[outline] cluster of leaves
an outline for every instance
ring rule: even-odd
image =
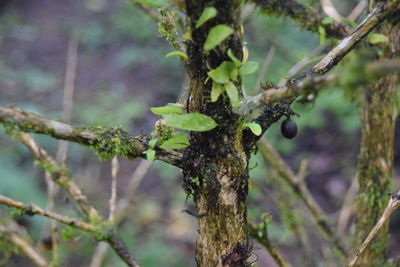
[[[185,113],[183,105],[175,103],[170,103],[161,107],[154,107],[150,109],[154,114],[162,116],[163,119],[157,122],[154,130],[152,134],[153,139],[149,141],[149,148],[146,152],[147,159],[152,162],[155,157],[155,151],[156,147],[163,149],[181,149],[187,147],[189,143],[188,135],[186,131],[196,131],[201,132],[208,131],[216,127],[217,123],[209,116],[199,113]],[[174,128],[180,129],[184,131],[177,132]]]

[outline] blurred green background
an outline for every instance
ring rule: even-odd
[[[60,119],[62,108],[63,90],[68,44],[72,35],[78,36],[77,64],[73,105],[72,122],[78,124],[121,126],[134,135],[151,132],[157,118],[148,108],[175,102],[184,84],[185,73],[177,58],[163,58],[172,49],[163,38],[158,37],[156,23],[128,1],[85,0],[81,1],[19,0],[3,0],[0,4],[0,106],[15,104],[21,108],[54,119]],[[293,109],[302,116],[295,118],[299,128],[299,135],[293,140],[284,139],[280,133],[280,123],[275,124],[266,134],[267,138],[296,171],[301,160],[308,160],[307,184],[316,200],[327,213],[334,227],[347,190],[354,175],[360,136],[357,106],[341,87],[322,90],[314,103],[295,104]],[[186,197],[181,187],[182,175],[178,169],[155,161],[150,167],[130,203],[130,211],[118,230],[143,266],[195,266],[196,219],[180,211],[193,207],[191,200],[185,201]],[[269,17],[257,8],[244,24],[246,41],[250,51],[250,60],[258,61],[262,67],[271,45],[277,47],[269,69],[263,80],[276,82],[285,77],[292,66],[320,44],[318,35],[304,31],[289,19]],[[291,193],[257,153],[250,164],[253,187],[249,194],[249,218],[257,222],[263,212],[271,212],[274,218],[269,231],[271,239],[286,258],[295,266],[303,264],[302,251],[289,226],[292,221],[297,220],[295,210],[305,211],[300,202],[283,205],[282,198]],[[34,164],[33,157],[27,149],[13,140],[0,127],[0,194],[46,207],[47,197],[43,170]],[[111,169],[110,162],[99,162],[92,150],[70,143],[67,162],[77,182],[105,217],[108,213]],[[77,231],[73,237],[61,242],[63,266],[88,266],[96,246],[95,239]],[[318,265],[326,266],[328,244],[318,234],[310,221],[305,219],[305,230]],[[39,243],[49,226],[48,219],[16,216],[16,220],[27,228],[35,243]],[[123,197],[130,179],[140,160],[132,161],[121,159],[119,196]],[[65,193],[59,192],[56,211],[73,216],[80,216]],[[400,221],[399,215],[392,219],[390,255],[395,255],[399,248],[399,227],[395,227]],[[52,155],[56,154],[58,141],[44,136],[32,135]],[[256,244],[257,266],[274,266],[267,252]],[[358,1],[334,1],[342,15],[348,14]],[[5,266],[32,266],[24,256],[13,255]],[[244,83],[247,91],[250,95],[256,84],[258,73],[246,77]],[[109,251],[103,266],[123,266],[114,253]],[[395,162],[400,159],[400,142],[397,138]],[[397,175],[393,185],[399,185]]]

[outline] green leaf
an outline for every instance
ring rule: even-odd
[[[243,128],[247,128],[246,127],[250,128],[250,129],[254,135],[259,136],[260,136],[262,132],[262,128],[261,127],[258,123],[254,122],[250,122],[252,123],[247,123],[243,124]]]
[[[161,146],[160,144],[160,148],[165,149],[179,149],[187,147],[189,145],[189,141],[186,135],[182,135],[169,139],[162,144]]]
[[[156,144],[158,140],[157,138],[155,139],[151,139],[148,144],[150,146],[148,147],[154,148],[154,147]]]
[[[220,66],[215,69],[208,72],[209,77],[215,82],[220,83],[226,83],[230,81],[231,76],[231,72],[236,68],[233,63],[234,62],[224,61]]]
[[[326,25],[331,23],[335,21],[336,20],[332,17],[328,16],[329,17],[325,17],[321,22],[321,24]]]
[[[357,25],[355,21],[349,18],[344,17],[341,19],[352,27],[356,27]]]
[[[235,56],[230,48],[229,48],[227,53],[229,58],[230,58],[237,68],[238,67],[243,63],[236,57]]]
[[[241,76],[248,75],[254,72],[258,69],[259,65],[259,63],[254,61],[250,61],[242,65],[239,69],[239,73]]]
[[[155,155],[156,151],[152,149],[149,149],[145,151],[146,155],[146,159],[150,162],[153,162],[155,158]]]
[[[208,51],[216,47],[233,33],[233,29],[223,24],[221,24],[216,26],[211,29],[204,44],[204,51]]]
[[[181,57],[186,60],[188,59],[187,55],[184,52],[180,51],[174,51],[169,53],[164,57],[166,58],[172,56],[177,56]]]
[[[198,113],[190,113],[188,114],[176,115],[172,115],[166,118],[161,121],[166,125],[175,128],[177,128],[192,131],[208,131],[216,127],[217,123],[210,117],[206,115]]]
[[[231,80],[236,81],[237,81],[238,73],[238,68],[234,67],[236,68],[234,68],[231,70],[229,75]]]
[[[136,0],[136,2],[137,2],[154,7],[158,7],[157,8],[166,6],[167,5],[169,1],[167,0]]]
[[[213,81],[211,92],[211,102],[216,102],[221,94],[223,93],[225,89],[222,84],[221,84],[214,82]]]
[[[149,109],[155,114],[158,115],[181,114],[183,114],[184,113],[182,109],[179,104],[176,104],[170,103],[162,107],[153,107]]]
[[[238,106],[239,101],[238,95],[238,91],[234,84],[231,82],[227,82],[229,83],[224,84],[225,89],[227,93],[231,103],[234,108],[237,108]]]
[[[197,22],[195,27],[198,28],[202,26],[205,22],[213,18],[217,15],[217,10],[213,7],[208,7],[204,9]]]
[[[326,31],[324,27],[320,26],[318,28],[319,34],[320,44],[324,44],[326,41]]]
[[[368,37],[368,42],[371,44],[375,44],[384,43],[388,42],[388,37],[386,35],[375,33],[371,33]]]

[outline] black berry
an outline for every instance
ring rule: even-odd
[[[288,118],[289,119],[284,120],[281,125],[281,132],[283,136],[289,139],[291,139],[297,135],[297,127],[296,123],[292,120]]]

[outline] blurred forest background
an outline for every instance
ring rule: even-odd
[[[123,127],[134,135],[151,132],[157,117],[150,112],[149,108],[176,101],[184,85],[185,72],[177,58],[163,56],[174,50],[157,33],[157,24],[129,1],[85,0],[81,1],[21,0],[1,0],[0,5],[0,106],[14,104],[26,110],[54,119],[60,119],[61,115],[68,44],[73,35],[78,39],[77,63],[72,118],[73,123]],[[336,227],[343,202],[354,175],[360,139],[359,119],[356,105],[340,87],[322,90],[314,103],[296,104],[293,109],[302,116],[295,118],[299,128],[299,135],[291,141],[280,135],[279,122],[266,133],[268,139],[296,171],[302,159],[308,162],[306,182],[314,197],[329,216],[332,225]],[[142,266],[195,266],[195,247],[197,223],[195,218],[180,211],[192,207],[181,187],[182,175],[177,168],[155,161],[148,169],[134,194],[129,213],[118,229]],[[293,232],[293,222],[303,221],[312,256],[319,260],[321,266],[328,266],[330,256],[327,243],[319,236],[301,203],[288,203],[284,195],[292,193],[276,176],[258,153],[252,158],[251,169],[252,188],[249,194],[248,217],[256,221],[264,212],[271,212],[274,218],[268,230],[271,240],[289,261],[300,266],[304,249],[298,243]],[[276,48],[268,71],[262,79],[276,82],[287,75],[290,68],[320,44],[319,36],[303,30],[289,19],[270,17],[257,9],[244,23],[245,37],[250,53],[250,59],[258,61],[262,67],[272,46]],[[30,152],[7,135],[1,127],[0,132],[0,194],[46,207],[47,196],[43,170],[36,167]],[[78,183],[105,216],[108,212],[111,170],[110,162],[100,162],[92,150],[70,143],[66,161]],[[95,239],[77,231],[73,237],[62,241],[62,259],[66,266],[88,266],[96,246]],[[49,221],[39,217],[16,217],[17,222],[26,227],[37,243],[42,238]],[[119,195],[123,197],[133,173],[140,163],[143,171],[147,165],[140,160],[130,161],[121,158]],[[400,214],[396,213],[391,219],[390,255],[397,256],[400,249]],[[62,191],[57,199],[57,212],[78,216]],[[48,137],[33,135],[36,140],[54,156],[57,150],[58,141]],[[254,252],[258,257],[257,266],[273,266],[267,252],[257,244]],[[399,189],[400,138],[396,138],[394,187]],[[359,1],[333,1],[342,16],[346,16]],[[5,266],[31,266],[30,262],[23,256],[14,255]],[[256,86],[257,74],[246,76],[245,86],[249,95]],[[113,252],[109,251],[104,266],[123,266]],[[350,227],[341,233],[343,239],[349,238]],[[400,124],[397,120],[396,137],[400,135]],[[298,217],[297,211],[301,210],[306,219]]]

